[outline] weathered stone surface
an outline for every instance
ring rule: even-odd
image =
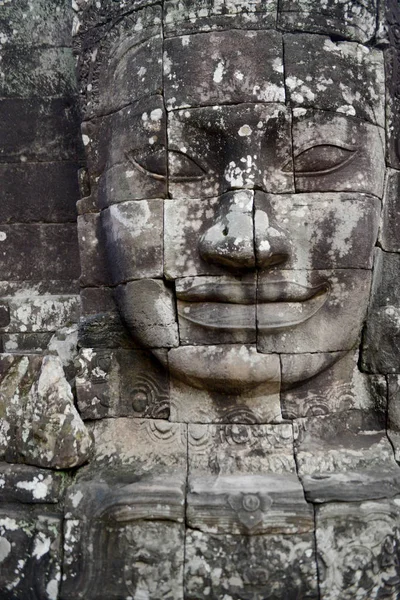
[[[76,386],[79,411],[83,419],[94,419],[106,417],[130,416],[152,418],[169,418],[169,386],[168,375],[149,352],[137,350],[113,350],[96,351],[89,349],[82,349],[79,356],[79,371],[76,378]]]
[[[400,148],[398,132],[400,120],[400,99],[399,95],[400,67],[400,44],[398,36],[398,25],[400,21],[400,9],[397,0],[387,0],[381,3],[379,14],[380,34],[381,39],[384,45],[390,44],[385,50],[384,54],[385,60],[386,86],[386,140],[387,158],[388,166],[398,169],[400,169]]]
[[[317,520],[316,534],[321,596],[322,600],[352,600],[356,598],[395,598],[398,592],[399,570],[398,560],[399,534],[399,498],[389,501],[340,504],[334,503],[317,508],[316,516]]]
[[[203,344],[256,343],[256,280],[254,272],[243,276],[199,277],[184,278],[176,280],[175,285],[180,341],[184,345]]]
[[[76,280],[79,275],[79,256],[76,229],[75,223],[66,223],[58,224],[54,223],[40,224],[8,224],[0,225],[0,270],[3,278],[12,281],[58,279]],[[34,247],[36,252],[31,252]],[[50,255],[53,260],[48,260]]]
[[[104,237],[102,233],[99,213],[90,213],[78,216],[77,223],[77,227],[80,255],[81,258],[80,263],[81,269],[80,282],[82,286],[90,286],[109,285],[111,281],[107,261],[104,242]]]
[[[23,0],[16,3],[4,3],[1,8],[0,27],[0,34],[5,44],[28,44],[34,46],[48,45],[53,46],[69,46],[71,41],[72,17],[72,12],[69,0],[55,0],[50,3],[45,0]]]
[[[80,295],[81,299],[81,312],[82,316],[96,315],[100,313],[116,313],[117,309],[113,295],[113,289],[106,287],[89,287],[87,288],[83,288]]]
[[[3,350],[6,353],[26,354],[36,353],[41,354],[45,351],[52,336],[52,332],[36,332],[34,333],[20,333],[2,334]]]
[[[293,418],[322,415],[356,409],[368,410],[376,408],[379,403],[379,397],[383,399],[386,395],[386,382],[382,376],[375,376],[369,377],[359,372],[358,365],[358,352],[322,354],[318,357],[311,353],[302,355],[280,354],[282,369],[282,386],[286,389],[281,394],[282,413],[285,418]]]
[[[166,118],[163,99],[159,94],[130,105],[113,114],[85,122],[82,127],[83,139],[87,155],[92,191],[98,189],[97,203],[100,208],[129,200],[162,198],[167,195],[166,177],[167,171],[166,142]]]
[[[76,212],[75,203],[79,196],[77,177],[77,165],[73,163],[59,162],[50,162],[50,163],[0,164],[0,176],[2,183],[0,195],[0,223],[15,222],[63,222],[76,220]]]
[[[0,587],[3,600],[11,600],[19,598],[32,598],[32,600],[53,600],[57,598],[61,577],[61,518],[55,514],[33,514],[23,511],[8,508],[0,510],[0,554],[1,558]]]
[[[379,200],[373,196],[360,193],[315,193],[271,195],[256,191],[255,198],[255,244],[258,265],[266,267],[281,263],[284,269],[328,269],[332,268],[371,269],[373,262],[373,252],[379,226],[380,206]],[[302,223],[301,229],[298,222]]]
[[[359,340],[360,332],[367,310],[371,279],[371,271],[364,269],[337,269],[330,271],[303,271],[277,270],[273,272],[261,272],[259,277],[257,314],[258,330],[257,348],[260,352],[267,353],[275,352],[287,354],[294,354],[334,352],[353,349]],[[278,305],[273,299],[278,293],[281,301]],[[320,358],[317,354],[314,359],[318,368]],[[336,326],[339,321],[342,327]]]
[[[18,294],[16,294],[12,297],[7,298],[10,312],[10,321],[8,326],[3,330],[9,333],[27,332],[38,333],[48,331],[54,331],[62,327],[76,323],[79,315],[79,297],[77,294],[73,295],[41,295],[35,294],[33,290],[28,288]]]
[[[314,502],[341,501],[354,501],[392,496],[398,492],[400,484],[400,469],[395,462],[392,448],[386,434],[385,425],[386,414],[368,413],[354,411],[296,420],[297,433],[295,442],[296,460],[299,475],[303,483],[307,499]]]
[[[118,313],[111,311],[107,311],[82,318],[79,324],[78,337],[79,346],[85,348],[131,348],[140,347],[140,344],[133,339]]]
[[[112,206],[101,213],[101,223],[105,239],[105,252],[109,262],[109,268],[113,284],[117,285],[133,279],[162,277],[163,273],[163,200],[143,200],[141,201],[129,201]]]
[[[43,358],[37,357],[2,355],[2,378],[0,386],[2,391],[2,416],[0,428],[1,434],[0,442],[1,454],[8,462],[19,462],[49,468],[70,468],[86,462],[90,455],[91,447],[91,439],[74,406],[71,389],[65,377],[60,359],[53,356]]]
[[[314,549],[314,539],[312,534],[296,535],[260,535],[254,536],[212,535],[196,531],[188,530],[186,536],[186,554],[185,575],[186,597],[191,600],[202,600],[208,598],[222,598],[226,595],[234,600],[248,600],[267,596],[270,600],[281,600],[285,597],[292,598],[300,597],[308,600],[318,598]]]
[[[400,258],[399,254],[384,252],[377,247],[376,251],[373,284],[366,327],[364,332],[362,352],[361,356],[363,369],[373,373],[397,373],[399,369],[399,357],[400,353],[398,333],[399,327],[400,310],[398,300],[400,293],[398,287],[400,267]]]
[[[162,87],[162,41],[161,6],[154,5],[135,11],[128,11],[113,21],[108,18],[106,23],[87,31],[82,30],[82,35],[77,38],[77,49],[79,56],[80,91],[82,100],[82,111],[85,118],[113,112],[132,102],[159,92]],[[94,17],[98,20],[98,14]]]
[[[400,171],[392,169],[388,169],[385,186],[385,190],[383,202],[383,207],[382,220],[379,238],[382,249],[389,252],[400,252]]]
[[[129,515],[119,514],[119,508],[115,507],[113,512],[103,514],[103,521],[94,521],[90,527],[83,527],[80,520],[66,520],[65,525],[64,577],[60,596],[61,600],[95,600],[102,598],[117,600],[121,598],[151,598],[155,600],[183,600],[183,583],[184,525],[164,521],[129,521]]]
[[[383,130],[379,127],[353,117],[327,111],[299,108],[294,108],[293,113],[293,143],[295,182],[296,191],[301,192],[347,191],[352,192],[354,197],[359,197],[355,192],[366,192],[382,198],[385,172],[384,139]],[[284,170],[291,169],[291,164]]]
[[[76,107],[73,101],[64,98],[50,99],[30,98],[0,99],[0,137],[2,141],[0,151],[0,162],[12,163],[16,162],[37,161],[74,160],[82,156],[81,143],[77,134],[79,119]]]
[[[310,107],[337,112],[365,119],[384,128],[384,96],[382,92],[385,79],[382,51],[351,42],[334,42],[328,37],[305,34],[286,34],[284,38],[285,54],[285,77],[286,89],[291,106]],[[346,82],[344,82],[343,73],[346,73]]]
[[[25,465],[12,465],[4,463],[0,463],[0,502],[9,502],[29,504],[52,503],[57,503],[63,498],[63,480],[60,474],[47,470]]]
[[[396,375],[387,375],[388,387],[388,417],[387,428],[388,426],[387,434],[393,446],[396,460],[400,463],[400,376]]]
[[[143,279],[132,281],[118,287],[116,291],[116,299],[124,319],[131,333],[137,341],[141,342],[145,347],[154,348],[161,348],[178,346],[179,342],[176,312],[173,294],[162,280],[152,279]]]
[[[272,193],[294,192],[294,183],[292,163],[291,114],[283,104],[252,104],[248,103],[237,106],[215,106],[173,111],[168,117],[168,169],[170,198],[200,198],[216,196],[234,188],[259,188]]]
[[[52,336],[48,344],[47,349],[48,353],[59,358],[62,364],[67,380],[70,380],[74,378],[76,374],[75,362],[78,354],[77,346],[78,340],[78,328],[76,324],[58,329]]]
[[[164,30],[167,37],[202,31],[229,29],[266,29],[274,26],[276,20],[277,0],[238,0],[233,3],[226,0],[203,0],[194,2],[193,0],[165,0]]]
[[[199,33],[194,36],[177,37],[165,40],[164,71],[164,80],[166,104],[169,110],[195,106],[247,102],[285,102],[285,93],[283,79],[282,35],[274,31],[248,31],[233,30],[228,32]],[[211,46],[213,50],[211,56],[208,50]]]
[[[278,26],[287,31],[301,31],[342,37],[363,43],[370,41],[374,37],[376,26],[376,16],[377,4],[376,0],[368,0],[362,3],[355,3],[350,0],[329,0],[323,4],[316,0],[283,0],[279,5]]]
[[[59,97],[76,95],[75,62],[70,48],[58,48],[5,45],[2,48],[2,76],[0,86],[0,97],[5,98]]]

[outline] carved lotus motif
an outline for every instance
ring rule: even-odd
[[[245,493],[241,493],[237,495],[230,495],[228,498],[228,502],[231,507],[236,513],[239,520],[247,529],[252,530],[263,521],[263,515],[271,508],[273,501],[271,497],[266,494]]]

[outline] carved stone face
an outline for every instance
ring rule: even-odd
[[[292,385],[318,373],[357,346],[369,298],[373,252],[377,236],[384,177],[384,130],[383,63],[381,53],[353,42],[333,42],[325,36],[288,34],[283,37],[279,32],[231,30],[166,39],[163,60],[158,36],[131,48],[125,41],[124,52],[115,51],[116,65],[109,69],[124,108],[90,122],[85,133],[94,141],[88,153],[93,172],[99,171],[99,198],[110,266],[119,308],[134,338],[155,352],[174,375],[192,385],[219,391],[245,391],[271,381]]]

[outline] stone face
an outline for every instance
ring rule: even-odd
[[[76,380],[76,385],[79,411],[83,419],[94,419],[108,417],[130,416],[152,418],[169,418],[169,383],[167,374],[149,352],[134,350],[103,350],[82,349],[79,358],[80,367]]]
[[[399,542],[399,498],[389,501],[338,504],[334,503],[317,508],[316,516],[317,520],[316,536],[320,578],[321,599],[333,600],[339,597],[344,600],[352,600],[356,597],[364,598],[395,597],[397,593],[399,572],[397,557]]]
[[[182,2],[178,0],[166,0],[165,5],[164,29],[167,37],[204,31],[235,28],[236,29],[266,29],[275,25],[277,5],[276,0],[255,0],[245,1],[241,0],[231,3],[225,0],[221,2],[217,0],[203,0],[195,2],[191,0],[186,0]]]
[[[389,252],[400,252],[400,240],[399,236],[400,220],[400,208],[399,204],[400,190],[400,171],[392,169],[388,169],[383,202],[383,210],[380,234],[380,241],[383,250]]]
[[[143,200],[141,201],[129,201],[112,206],[101,213],[101,222],[105,244],[105,251],[108,258],[112,283],[117,285],[133,279],[162,277],[163,271],[163,200]]]
[[[234,30],[229,32],[198,33],[198,35],[173,38],[165,41],[164,72],[165,97],[168,110],[207,105],[246,102],[285,102],[285,94],[283,79],[282,50],[282,36],[276,31],[247,31]],[[206,50],[213,47],[212,55]]]
[[[286,594],[288,598],[302,597],[306,599],[317,598],[316,581],[316,568],[314,552],[314,540],[312,534],[296,535],[262,535],[258,536],[216,535],[208,534],[197,531],[188,530],[186,537],[186,554],[185,575],[186,597],[192,600],[198,600],[211,597],[218,598],[228,595],[234,600],[249,600],[255,597],[264,597],[266,592],[271,600],[281,600]],[[282,571],[286,576],[282,578]]]
[[[284,35],[285,57],[285,76],[286,90],[292,107],[310,107],[337,112],[361,118],[383,127],[385,122],[384,115],[384,102],[382,91],[385,80],[382,51],[368,48],[354,42],[334,42],[328,37],[297,33]],[[343,73],[346,73],[346,82],[344,82]]]
[[[61,520],[59,515],[48,513],[39,513],[35,514],[20,510],[7,508],[0,511],[0,553],[1,559],[0,587],[4,600],[11,600],[17,598],[39,598],[45,600],[53,600],[57,598],[61,577]],[[34,589],[33,586],[32,571],[34,574]]]
[[[279,5],[278,26],[287,31],[301,31],[338,36],[363,43],[368,42],[374,36],[376,27],[376,16],[377,4],[376,0],[369,0],[358,5],[349,0],[330,0],[322,5],[318,0],[283,0]]]
[[[294,191],[292,160],[291,114],[283,104],[252,104],[248,103],[235,106],[216,106],[173,111],[168,118],[168,131],[169,189],[171,198],[199,198],[215,196],[233,188],[261,188],[268,192],[277,193]]]

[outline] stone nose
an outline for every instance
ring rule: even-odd
[[[239,270],[251,270],[257,268],[268,268],[282,263],[288,260],[290,247],[285,233],[277,226],[271,226],[268,216],[265,212],[255,209],[255,196],[258,192],[246,189],[228,191],[221,196],[214,222],[208,228],[201,236],[198,243],[199,254],[207,262]]]

